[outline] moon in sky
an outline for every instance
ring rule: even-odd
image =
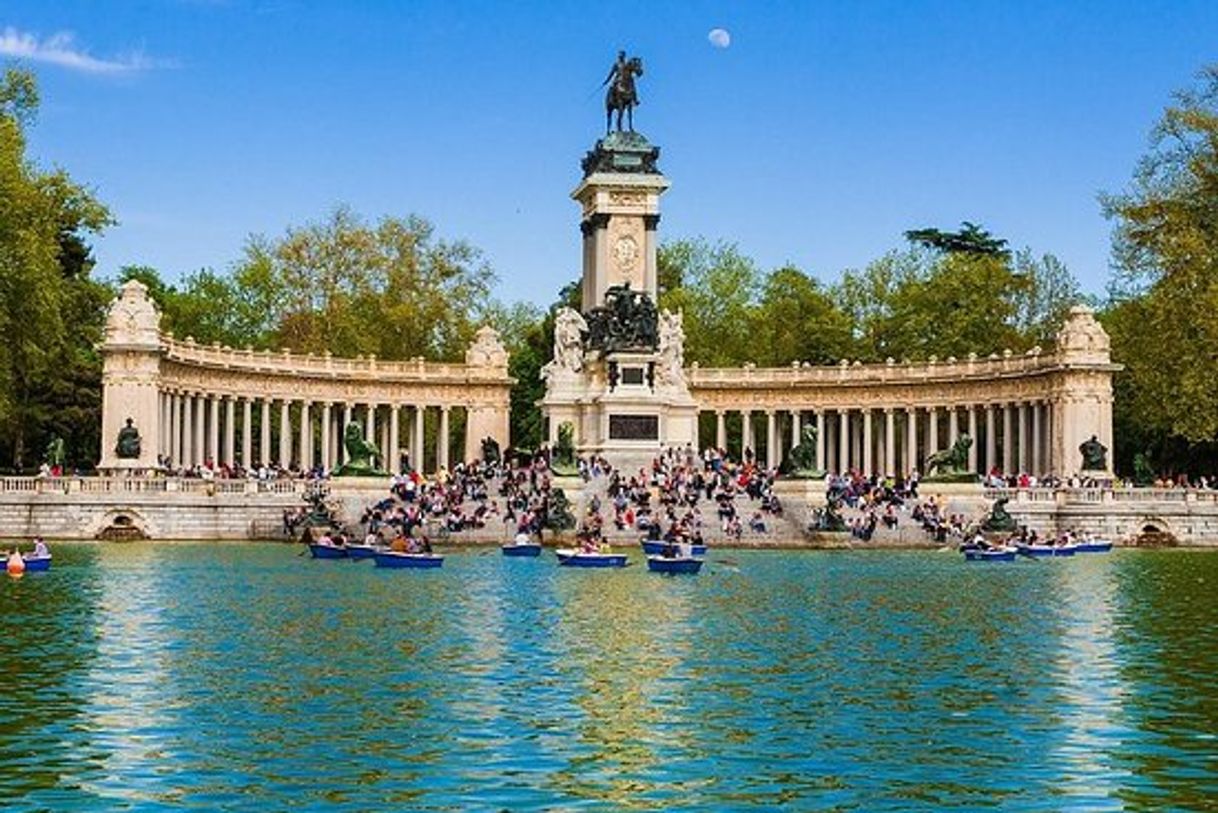
[[[721,49],[726,49],[731,44],[731,37],[729,32],[722,28],[714,28],[708,34],[708,39],[712,46]]]

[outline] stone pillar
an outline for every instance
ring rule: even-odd
[[[332,404],[326,401],[322,406],[321,429],[320,433],[321,453],[321,465],[327,472],[333,467],[333,460],[331,451],[332,413]]]
[[[846,410],[839,410],[839,424],[838,453],[837,470],[839,474],[845,473],[849,468],[849,412]]]
[[[241,449],[242,449],[242,466],[248,469],[252,466],[252,400],[246,397],[243,401],[243,415]]]
[[[766,467],[772,467],[777,465],[779,458],[777,447],[776,415],[774,410],[766,410]]]
[[[263,398],[260,404],[260,424],[259,465],[264,466],[269,466],[271,462],[271,405],[270,400]]]
[[[968,452],[968,463],[970,472],[976,473],[978,470],[978,445],[976,408],[973,404],[966,407],[967,413],[967,422],[968,434],[972,442]]]
[[[182,398],[180,394],[175,393],[171,396],[169,432],[170,449],[168,453],[174,467],[181,466],[182,460],[181,426],[182,420]]]
[[[724,410],[715,410],[716,420],[716,448],[719,450],[726,450],[727,439],[725,415]]]
[[[884,409],[885,417],[885,452],[884,471],[885,475],[897,476],[895,419],[894,410],[890,407]]]
[[[208,444],[208,453],[207,458],[213,468],[217,465],[220,454],[220,440],[219,425],[220,419],[219,400],[218,396],[211,396],[207,399],[209,403],[209,424],[207,428]]]
[[[303,472],[312,469],[313,461],[311,445],[312,435],[312,426],[310,416],[310,404],[307,400],[301,403],[300,422],[300,465]]]
[[[948,409],[948,447],[953,446],[959,438],[958,415],[959,408],[956,404],[952,404]]]
[[[992,404],[987,404],[985,408],[986,422],[985,470],[987,472],[996,465],[996,454],[995,421],[994,408]]]
[[[337,445],[342,464],[349,463],[349,456],[346,450],[346,446],[343,441],[347,428],[353,421],[353,409],[351,403],[343,403],[343,412],[342,425],[337,433]]]
[[[414,441],[411,454],[412,458],[412,463],[416,471],[422,474],[424,470],[425,457],[424,450],[424,431],[426,406],[418,404],[415,408],[414,435]]]
[[[927,456],[935,453],[939,451],[938,432],[938,411],[936,407],[930,407],[928,410],[928,425],[927,450]]]
[[[742,411],[742,427],[741,444],[740,461],[745,462],[747,451],[751,449],[755,455],[756,451],[754,447],[752,425],[752,417],[751,410],[746,409]]]
[[[1011,403],[1003,403],[1002,408],[1002,474],[1016,474],[1015,465],[1015,430],[1012,426]]]
[[[826,458],[826,442],[825,431],[824,410],[821,409],[816,412],[817,444],[817,450],[816,465],[819,470],[824,471],[828,470]]]
[[[1028,431],[1027,412],[1026,405],[1021,403],[1016,406],[1018,413],[1018,468],[1019,472],[1024,473],[1029,471],[1030,467],[1028,436]]]
[[[913,407],[906,407],[906,458],[904,472],[907,476],[913,473],[917,466],[917,409]]]
[[[158,421],[161,428],[157,452],[160,457],[168,456],[169,430],[170,425],[169,404],[169,398],[168,393],[161,391],[157,395],[158,417]]]
[[[393,474],[398,473],[400,461],[400,405],[395,403],[390,405],[390,430],[389,455],[385,462],[385,469]],[[470,453],[467,448],[467,458]]]
[[[801,441],[801,437],[802,427],[801,429],[802,418],[801,411],[797,409],[791,411],[791,449],[799,445]]]
[[[160,315],[147,293],[147,287],[135,279],[122,284],[118,297],[109,306],[100,349],[102,356],[102,385],[99,469],[103,471],[132,471],[155,469],[159,451],[162,447],[161,431],[166,431],[162,424],[158,395],[161,391],[160,367],[163,348],[159,335]],[[139,453],[137,458],[118,458],[116,446],[120,432],[126,428],[128,419],[140,436]]]
[[[378,426],[379,437],[377,445],[380,454],[381,468],[384,469],[388,466],[389,453],[389,428],[387,422],[383,422]]]
[[[376,411],[377,407],[375,404],[369,403],[366,408],[365,438],[368,443],[375,444],[376,440]]]
[[[440,409],[440,417],[439,430],[437,436],[437,468],[449,468],[449,415],[450,407],[444,404]]]
[[[279,437],[278,464],[282,468],[287,468],[291,465],[292,449],[292,437],[290,419],[290,402],[285,399],[280,402]]]
[[[225,427],[222,463],[231,467],[234,463],[235,447],[235,399],[231,396],[224,396],[225,406]]]
[[[862,463],[864,476],[870,476],[875,473],[873,466],[873,449],[872,424],[872,410],[869,408],[863,410],[862,445]]]
[[[178,467],[189,467],[193,465],[194,449],[194,400],[192,394],[185,394],[180,397],[182,402],[181,411],[181,454],[178,463]]]
[[[194,415],[195,424],[194,429],[195,435],[193,445],[192,465],[199,465],[203,463],[207,452],[205,427],[206,423],[206,398],[202,395],[195,396]]]

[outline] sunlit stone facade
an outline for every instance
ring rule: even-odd
[[[404,452],[415,466],[422,460],[429,470],[452,465],[450,449],[467,460],[478,456],[481,440],[488,437],[507,447],[511,379],[507,372],[507,354],[493,328],[481,328],[461,365],[422,361],[386,362],[373,357],[349,359],[201,345],[160,332],[160,316],[141,282],[129,281],[110,308],[102,350],[104,358],[101,469],[108,472],[150,470],[166,459],[174,466],[219,465],[337,466],[347,458],[341,438],[346,425],[356,420],[393,469]],[[142,438],[139,459],[119,459],[114,441],[127,418],[132,419]],[[451,438],[455,412],[464,420],[463,443]],[[433,448],[425,448],[425,437],[434,437]]]

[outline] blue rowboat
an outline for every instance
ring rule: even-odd
[[[704,561],[700,558],[690,557],[667,557],[651,555],[647,557],[648,571],[675,574],[693,574],[698,573]]]
[[[542,547],[539,543],[533,542],[518,543],[514,542],[500,546],[504,556],[513,557],[537,557],[541,554]]]
[[[430,553],[408,553],[389,551],[379,551],[374,553],[373,557],[376,567],[395,568],[438,568],[442,566],[444,557],[440,554]]]
[[[1072,545],[1059,546],[1055,545],[1016,545],[1018,552],[1022,555],[1034,558],[1073,556],[1076,551],[1076,546]]]
[[[591,553],[583,552],[573,549],[557,549],[556,553],[560,566],[592,568],[626,567],[628,557],[624,554],[602,553]]]
[[[347,548],[330,545],[324,545],[317,543],[309,543],[309,548],[312,558],[317,559],[344,559],[349,557]]]
[[[1113,542],[1105,540],[1092,540],[1076,543],[1074,547],[1076,552],[1081,553],[1103,553],[1110,552],[1113,547]]]
[[[963,550],[966,561],[1015,561],[1016,549],[1006,549],[988,550],[973,548]]]
[[[669,544],[662,540],[652,540],[644,539],[641,543],[645,554],[649,556],[658,555],[662,555]],[[707,545],[703,545],[695,544],[691,546],[693,556],[705,556],[707,552]]]
[[[370,545],[356,544],[346,546],[350,558],[355,560],[372,559],[374,555],[379,549]]]
[[[32,554],[23,554],[23,558],[26,572],[40,572],[49,570],[52,562],[52,555],[48,554],[40,557]]]

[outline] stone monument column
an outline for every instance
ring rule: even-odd
[[[1091,476],[1112,475],[1112,374],[1122,369],[1121,365],[1111,363],[1110,339],[1089,307],[1074,306],[1056,337],[1056,353],[1059,365],[1054,389],[1059,393],[1054,415],[1050,420],[1053,436],[1050,460],[1061,461],[1062,469],[1057,473],[1067,476],[1084,470],[1081,446],[1092,438],[1105,449],[1104,469],[1091,469],[1084,472]]]
[[[157,397],[160,387],[160,361],[163,350],[159,332],[160,314],[148,295],[146,286],[136,280],[130,280],[121,287],[119,295],[111,304],[107,314],[101,351],[103,355],[101,453],[98,467],[103,473],[112,474],[156,469],[157,451],[162,445],[161,432],[169,429],[161,426]],[[129,427],[138,434],[131,436]]]

